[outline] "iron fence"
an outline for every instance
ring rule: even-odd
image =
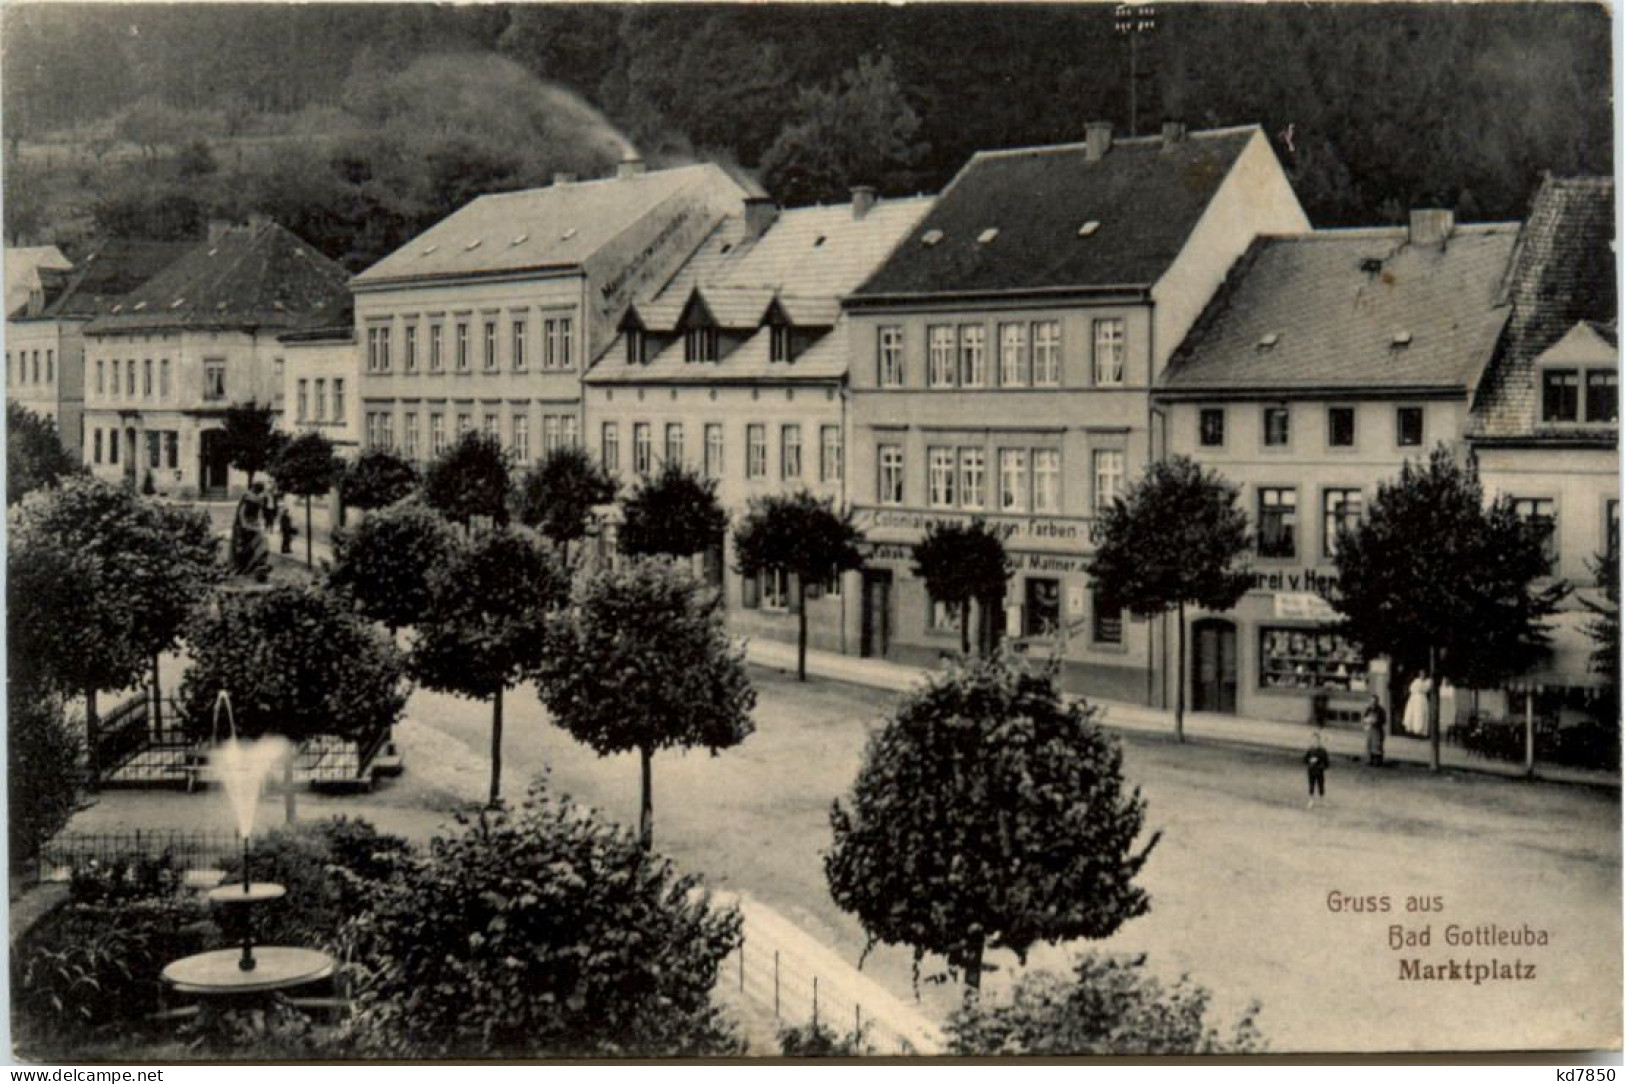
[[[152,859],[167,856],[182,872],[217,868],[222,858],[239,850],[241,842],[235,831],[227,829],[145,831],[63,832],[54,837],[42,848],[34,870],[37,881],[66,881],[76,871],[94,863],[105,866],[136,856]]]

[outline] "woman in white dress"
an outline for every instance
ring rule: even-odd
[[[1439,685],[1439,704],[1438,717],[1441,736],[1448,736],[1452,727],[1457,723],[1457,708],[1456,691],[1451,681],[1447,678],[1441,678]]]
[[[1420,672],[1411,683],[1402,721],[1403,728],[1408,735],[1424,738],[1428,733],[1429,706],[1428,699],[1433,687],[1431,681],[1426,672]]]

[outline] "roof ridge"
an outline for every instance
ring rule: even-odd
[[[1079,140],[1064,143],[1031,145],[1016,147],[985,149],[974,152],[970,161],[1030,154],[1059,153],[1081,150],[1087,147],[1087,141]],[[1262,132],[1262,124],[1254,123],[1193,131],[1185,133],[1183,141],[1228,137],[1254,131]],[[1163,138],[1159,135],[1114,137],[1112,145],[1146,146],[1161,144]]]
[[[658,170],[649,170],[626,177],[614,173],[601,177],[540,185],[503,192],[484,193],[465,205],[487,200],[493,201],[522,196],[529,196],[564,188],[577,188],[629,180],[633,181],[690,170],[702,169],[715,165],[709,162],[697,162]]]

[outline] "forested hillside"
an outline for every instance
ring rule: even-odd
[[[558,169],[594,175],[633,145],[655,163],[705,156],[747,168],[786,203],[839,198],[851,183],[876,183],[887,193],[938,189],[976,149],[1077,139],[1092,118],[1130,127],[1129,49],[1109,6],[753,5],[526,6],[328,5],[12,5],[3,17],[7,240],[72,242],[102,232],[159,237],[192,236],[210,215],[269,211],[337,258],[359,268],[477,193],[544,183]],[[1601,5],[1528,4],[1264,5],[1166,6],[1136,43],[1136,114],[1142,133],[1171,117],[1196,126],[1263,123],[1315,222],[1326,225],[1391,220],[1416,201],[1443,201],[1468,218],[1519,218],[1541,172],[1610,172],[1609,16]]]

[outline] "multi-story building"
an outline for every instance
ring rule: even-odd
[[[1256,126],[1191,133],[1169,124],[1160,137],[1114,140],[1109,125],[1089,125],[1084,143],[978,153],[893,255],[844,305],[852,330],[850,495],[871,546],[858,600],[858,651],[866,655],[930,661],[959,643],[954,615],[914,576],[911,548],[931,522],[983,518],[1000,532],[1016,565],[1005,612],[972,618],[1022,638],[1031,652],[1063,651],[1063,678],[1072,689],[1143,701],[1154,697],[1153,628],[1097,605],[1085,573],[1095,513],[1160,454],[1161,435],[1149,395],[1167,359],[1236,258],[1261,233],[1304,231],[1308,223],[1263,133]]]
[[[537,460],[553,442],[580,440],[580,373],[616,333],[619,320],[632,299],[659,287],[730,212],[736,211],[748,193],[718,167],[706,164],[649,173],[634,159],[623,163],[614,177],[584,182],[560,176],[550,187],[480,197],[354,278],[355,326],[364,361],[358,391],[364,445],[393,447],[414,460],[429,460],[470,428],[501,436],[521,464]]]
[[[74,264],[54,245],[25,247],[7,247],[4,252],[5,310],[8,318],[31,305],[36,308],[43,307],[46,282],[52,272],[70,272]]]
[[[342,321],[331,326],[284,333],[278,337],[283,361],[283,384],[278,393],[279,423],[284,431],[294,434],[312,431],[323,433],[333,444],[337,454],[350,459],[359,453],[362,435],[360,406],[357,396],[362,361],[355,337],[352,312],[347,309],[341,315]]]
[[[281,226],[256,216],[246,228],[212,224],[208,238],[86,325],[84,460],[96,476],[143,485],[149,476],[157,493],[220,498],[247,479],[229,466],[221,435],[227,409],[235,404],[275,405],[283,387],[283,349],[276,336],[289,331],[330,325],[349,303],[345,270]]]
[[[93,247],[76,266],[66,264],[55,248],[19,250],[37,257],[23,262],[21,271],[12,267],[14,249],[7,252],[8,301],[14,296],[19,303],[8,312],[6,327],[6,388],[8,399],[55,423],[63,445],[76,459],[81,457],[83,439],[84,381],[84,325],[107,311],[125,294],[181,256],[190,247],[183,243],[107,240]],[[19,281],[11,281],[15,270]]]
[[[1183,681],[1194,709],[1303,722],[1320,703],[1332,717],[1357,717],[1372,692],[1388,696],[1387,662],[1365,659],[1355,647],[1321,628],[1335,616],[1319,592],[1334,581],[1338,527],[1358,522],[1378,483],[1395,478],[1406,460],[1422,460],[1440,443],[1462,451],[1472,397],[1508,316],[1500,287],[1517,234],[1517,225],[1455,226],[1449,211],[1413,211],[1409,228],[1352,229],[1260,238],[1250,247],[1174,355],[1155,395],[1166,420],[1169,452],[1194,458],[1235,484],[1255,529],[1254,587],[1226,613],[1188,612],[1186,674],[1165,666],[1168,682]],[[1410,676],[1395,673],[1400,690]]]
[[[839,300],[880,264],[932,204],[928,197],[878,202],[872,189],[859,188],[851,204],[777,211],[768,200],[753,200],[724,220],[663,290],[633,305],[622,322],[622,333],[583,378],[589,447],[628,487],[669,462],[681,462],[717,480],[719,503],[736,519],[753,497],[805,489],[845,507],[846,397],[849,337]],[[796,634],[797,587],[789,578],[771,573],[745,579],[733,570],[730,539],[724,552],[711,555],[707,565],[724,586],[730,621],[741,631],[789,639]],[[809,641],[818,649],[843,651],[856,635],[855,576],[808,591]]]
[[[1597,563],[1618,561],[1619,549],[1618,365],[1614,185],[1610,178],[1547,178],[1536,194],[1507,273],[1504,294],[1511,314],[1475,400],[1466,436],[1477,458],[1486,489],[1512,498],[1523,514],[1551,521],[1554,574],[1575,588],[1551,624],[1550,657],[1539,669],[1512,682],[1512,703],[1493,702],[1486,710],[1523,713],[1525,690],[1537,690],[1534,708],[1541,717],[1560,721],[1594,712],[1604,678],[1590,666],[1595,644],[1584,630],[1591,616],[1583,603],[1598,601]]]

